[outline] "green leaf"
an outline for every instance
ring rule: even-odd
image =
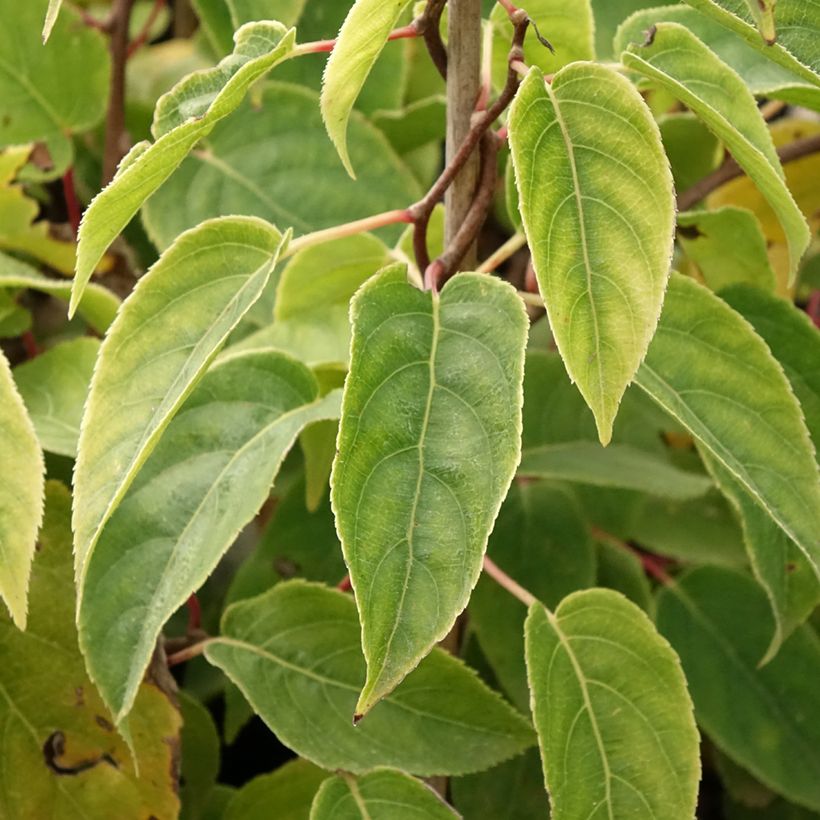
[[[783,531],[798,544],[817,569],[820,564],[820,486],[813,450],[798,404],[780,367],[753,328],[715,295],[693,281],[676,274],[671,278],[664,312],[646,358],[637,375],[636,383],[691,432],[707,450],[738,480]]]
[[[773,625],[768,599],[752,579],[738,572],[710,567],[691,571],[658,594],[657,624],[679,653],[692,694],[699,723],[719,748],[763,783],[803,805],[820,810],[820,691],[815,683],[820,677],[820,642],[811,627],[798,627],[767,666],[759,668],[759,661],[771,639]]]
[[[597,579],[598,585],[620,592],[646,612],[651,614],[653,604],[650,585],[640,561],[634,552],[630,551],[614,541],[601,540],[596,543],[598,572]]]
[[[70,281],[50,278],[38,273],[34,268],[0,252],[0,288],[26,288],[49,294],[64,301],[69,301],[72,286]],[[77,312],[95,332],[104,335],[111,324],[121,303],[118,297],[106,288],[94,283],[89,283],[78,305]]]
[[[78,237],[78,260],[69,311],[73,315],[92,272],[108,247],[142,205],[176,169],[196,143],[209,134],[217,123],[237,108],[250,86],[277,64],[289,56],[294,44],[295,32],[277,23],[262,22],[245,25],[236,32],[234,52],[213,69],[192,74],[182,80],[158,101],[152,129],[156,142],[137,144],[122,161],[112,182],[94,198],[83,216]]]
[[[59,14],[63,0],[49,0],[45,18],[43,26],[42,37],[44,45],[48,40],[50,35]]]
[[[4,291],[0,291],[0,338],[15,338],[31,328],[32,324],[32,313],[18,304],[14,295]]]
[[[549,817],[549,805],[544,783],[540,760],[537,750],[533,749],[488,771],[451,779],[450,786],[453,804],[466,820],[485,820],[489,818],[503,818],[507,820],[530,820]]]
[[[488,536],[511,481],[520,452],[523,363],[528,321],[521,302],[510,285],[483,274],[462,274],[451,279],[439,295],[420,291],[407,282],[404,266],[395,265],[374,276],[359,290],[352,304],[353,337],[350,372],[345,387],[337,453],[331,480],[331,499],[362,622],[362,644],[368,668],[367,679],[355,711],[360,716],[390,692],[448,631],[465,606],[480,573]]]
[[[272,773],[259,776],[245,784],[232,798],[221,820],[308,820],[311,805],[318,788],[329,776],[328,772],[322,770],[305,760],[294,760],[286,763]]]
[[[69,493],[63,485],[49,481],[46,490],[46,510],[31,578],[29,628],[22,633],[0,615],[0,712],[0,755],[5,773],[0,791],[0,815],[4,818],[91,818],[115,816],[125,818],[176,817],[179,809],[178,774],[179,713],[168,695],[154,680],[142,684],[130,722],[133,750],[116,734],[110,715],[87,675],[77,644],[74,616]]]
[[[340,391],[319,399],[317,381],[304,365],[275,352],[257,352],[226,359],[209,371],[174,418],[133,484],[105,525],[94,550],[82,566],[78,620],[80,640],[89,671],[119,723],[127,713],[164,623],[206,579],[243,527],[252,520],[267,497],[282,461],[305,423],[339,415]],[[171,509],[163,500],[171,497],[176,501]]]
[[[216,727],[208,710],[196,699],[183,690],[179,694],[180,706],[182,717],[181,746],[181,785],[180,794],[182,805],[181,820],[198,820],[202,817],[210,792],[215,784],[219,772],[220,756],[220,745]]]
[[[82,414],[100,344],[98,340],[86,336],[60,344],[14,369],[14,378],[21,396],[26,406],[41,445],[46,451],[74,458],[76,451]]]
[[[715,292],[733,284],[747,283],[763,290],[773,291],[776,283],[775,274],[768,259],[766,242],[759,221],[750,210],[728,206],[711,211],[701,210],[678,214],[678,239],[687,256],[696,264],[706,284]]]
[[[288,26],[296,24],[306,4],[306,0],[226,0],[234,28],[238,28],[245,23],[260,20],[277,20]]]
[[[668,273],[674,227],[674,205],[671,176],[656,123],[632,84],[612,70],[592,63],[575,63],[561,70],[547,86],[540,71],[532,69],[518,91],[509,118],[510,143],[520,198],[520,207],[538,281],[558,348],[569,372],[594,413],[602,444],[608,443],[621,397],[645,354],[659,316]]]
[[[401,685],[372,710],[371,714],[356,728],[350,719],[365,673],[356,608],[350,596],[315,584],[293,581],[279,584],[260,597],[230,605],[223,616],[222,636],[206,644],[205,656],[228,674],[281,741],[302,756],[323,767],[360,773],[385,764],[419,776],[467,773],[494,765],[532,745],[532,731],[527,722],[456,658],[436,648]]]
[[[373,771],[359,777],[344,773],[327,779],[321,786],[313,802],[309,820],[452,820],[458,816],[429,785],[394,769],[378,768]]]
[[[75,471],[75,513],[73,519],[78,588],[81,596],[87,563],[103,528],[161,435],[236,323],[261,294],[286,240],[272,226],[252,218],[234,217],[210,221],[183,235],[138,283],[123,306],[102,345],[83,419]]]
[[[25,629],[27,620],[29,579],[37,534],[43,514],[44,468],[43,455],[31,420],[15,384],[5,355],[0,350],[0,474],[5,477],[0,486],[0,595],[19,629]]]
[[[620,594],[610,590],[597,589],[578,592],[563,600],[554,615],[537,602],[531,606],[526,625],[526,656],[535,720],[554,820],[583,820],[598,814],[612,818],[664,818],[668,820],[691,820],[694,814],[700,770],[699,741],[684,677],[676,654],[658,634],[645,614]]]
[[[716,169],[723,159],[723,150],[718,140],[705,126],[705,125],[690,112],[665,115],[657,119],[665,151],[669,160],[676,190],[684,191]]]
[[[520,476],[570,481],[590,485],[631,489],[680,500],[703,496],[713,484],[708,477],[677,468],[660,458],[629,445],[613,444],[603,449],[596,442],[577,441],[545,445],[524,450],[518,472]]]
[[[392,209],[403,208],[421,197],[421,187],[381,134],[358,112],[350,121],[351,159],[361,170],[357,181],[351,180],[331,149],[318,107],[319,95],[307,88],[269,81],[260,91],[215,128],[199,149],[186,159],[159,192],[146,203],[142,216],[150,237],[160,247],[166,247],[180,233],[209,217],[238,213],[259,216],[277,224],[292,226],[297,235],[325,228]],[[398,235],[397,227],[381,232],[392,237]],[[189,195],[191,190],[197,190],[196,198]]]
[[[70,134],[93,127],[103,116],[107,105],[110,64],[105,37],[81,23],[79,15],[71,8],[64,9],[54,24],[49,41],[44,45],[42,35],[48,0],[30,0],[22,4],[14,0],[0,0],[0,17],[4,22],[0,30],[0,145],[20,145],[37,141],[46,143],[58,175],[70,164],[73,151]]]
[[[698,115],[723,142],[734,158],[754,182],[778,216],[787,238],[790,262],[789,268],[792,278],[810,239],[809,229],[784,180],[782,169],[765,122],[750,92],[737,74],[683,26],[675,23],[660,23],[655,28],[652,42],[645,45],[630,45],[622,57],[624,65],[639,72],[666,89]]]
[[[325,68],[321,96],[321,114],[329,135],[338,152],[344,166],[350,176],[355,178],[347,147],[347,125],[355,102],[369,73],[386,43],[388,35],[395,25],[408,0],[355,0],[346,17]]]
[[[526,579],[527,588],[548,605],[555,605],[567,594],[594,584],[596,563],[594,548],[587,531],[578,500],[567,486],[544,481],[513,484],[502,506],[488,543],[488,554],[499,567],[513,578]],[[471,597],[468,611],[470,628],[474,629],[480,645],[498,680],[518,708],[527,713],[530,702],[524,659],[523,627],[527,612],[526,607],[489,578],[482,574]]]
[[[778,799],[765,808],[758,810],[739,805],[730,800],[728,795],[724,795],[723,806],[723,817],[727,820],[817,820],[817,814],[787,801],[783,799]]]

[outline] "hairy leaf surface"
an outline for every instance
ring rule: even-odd
[[[170,421],[236,324],[261,294],[285,241],[276,229],[260,220],[242,216],[210,221],[183,235],[138,283],[123,306],[102,345],[82,423],[75,474],[75,504],[73,521],[78,586],[80,601],[87,561],[106,523]]]
[[[739,481],[782,530],[793,539],[817,568],[820,563],[820,484],[812,446],[799,406],[782,370],[753,328],[724,302],[693,281],[676,274],[672,278],[658,330],[635,382],[688,429],[700,442]]]
[[[611,69],[590,63],[575,63],[558,72],[551,85],[545,85],[541,72],[533,68],[518,91],[509,118],[510,141],[523,220],[540,289],[546,305],[555,340],[568,371],[594,413],[602,443],[608,443],[621,397],[645,354],[660,314],[668,273],[674,227],[674,205],[671,176],[656,123],[632,84]]]
[[[575,593],[564,600],[553,615],[538,602],[531,606],[526,625],[526,654],[534,714],[554,820],[585,820],[591,817],[691,820],[694,815],[700,769],[698,736],[686,683],[677,657],[643,612],[616,591],[596,589]]]
[[[532,745],[534,738],[528,722],[478,679],[474,672],[452,656],[436,648],[397,689],[385,697],[357,727],[349,720],[365,675],[356,608],[350,596],[322,586],[299,581],[280,584],[261,596],[229,606],[223,617],[222,635],[206,645],[205,656],[227,673],[282,742],[302,756],[327,769],[342,769],[356,773],[384,764],[421,776],[473,772],[493,765]]]
[[[362,715],[389,693],[449,630],[466,604],[479,574],[488,536],[520,456],[523,362],[527,328],[522,303],[507,284],[482,274],[462,274],[450,280],[439,295],[421,291],[407,283],[404,266],[392,266],[369,280],[356,294],[351,308],[353,335],[350,373],[346,382],[336,459],[331,482],[333,507],[362,622],[362,644],[369,671],[355,714]]]
[[[809,229],[784,180],[783,172],[767,127],[751,93],[737,74],[684,27],[676,23],[660,23],[655,28],[652,41],[644,45],[630,45],[622,57],[624,64],[659,84],[695,112],[724,143],[734,158],[753,181],[777,214],[786,235],[789,249],[789,271],[792,279],[810,238]]]

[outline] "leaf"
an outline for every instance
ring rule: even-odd
[[[329,135],[349,175],[356,179],[347,149],[347,123],[356,100],[369,73],[386,43],[388,35],[395,25],[403,9],[407,4],[407,0],[355,0],[346,17],[325,68],[321,96],[321,114]]]
[[[230,118],[218,125],[198,150],[185,160],[160,191],[145,204],[142,216],[150,237],[160,247],[166,247],[180,233],[209,217],[239,213],[259,216],[277,224],[292,226],[297,235],[325,228],[392,209],[403,208],[421,197],[421,187],[381,134],[357,112],[350,120],[351,159],[360,170],[358,181],[351,180],[330,147],[318,107],[319,95],[307,88],[276,82],[267,82],[254,99],[241,105]],[[399,230],[392,228],[380,232],[386,236],[396,236]],[[192,189],[199,193],[195,198],[188,195]],[[256,146],[254,151],[246,150],[249,144]]]
[[[548,605],[555,605],[567,594],[594,584],[596,563],[594,548],[587,531],[578,499],[566,485],[543,481],[513,484],[502,506],[488,544],[488,554],[510,577],[526,579],[527,588]],[[471,597],[468,611],[470,628],[474,630],[480,645],[499,682],[517,707],[526,713],[531,706],[525,668],[523,627],[527,612],[526,607],[489,578],[482,574]]]
[[[43,514],[43,499],[45,472],[43,457],[31,420],[16,387],[5,355],[0,350],[0,472],[5,478],[0,485],[0,594],[18,628],[25,629],[27,620],[29,579],[37,534]]]
[[[16,367],[13,372],[17,387],[25,404],[41,445],[46,451],[73,458],[76,454],[81,418],[94,366],[100,346],[99,340],[87,337],[82,337],[57,345],[31,360]]]
[[[686,684],[677,656],[641,610],[615,591],[596,589],[571,594],[553,614],[537,602],[531,606],[526,625],[526,657],[535,720],[554,820],[583,820],[598,814],[612,818],[665,818],[669,820],[690,820],[694,816],[700,771],[699,741]]]
[[[436,648],[398,688],[383,699],[357,728],[349,720],[365,674],[355,605],[350,596],[315,584],[292,581],[278,585],[260,597],[230,605],[223,616],[221,636],[206,644],[205,657],[226,672],[281,741],[298,754],[323,767],[359,773],[384,764],[421,776],[465,773],[489,767],[525,749],[534,741],[528,723],[454,657]]]
[[[598,572],[597,579],[598,585],[620,592],[644,611],[651,615],[653,604],[650,585],[640,561],[635,553],[619,545],[613,540],[600,540],[596,543]]]
[[[94,550],[83,563],[79,589],[78,621],[80,640],[90,674],[119,724],[128,711],[163,624],[203,583],[244,526],[252,520],[264,502],[283,459],[306,422],[339,415],[340,392],[319,399],[317,381],[304,365],[275,352],[259,352],[228,358],[209,371],[174,418],[127,493],[105,523]],[[163,501],[172,496],[173,508]]]
[[[180,716],[167,694],[153,678],[142,684],[130,722],[135,757],[115,731],[110,716],[85,671],[77,645],[73,614],[70,497],[66,488],[56,482],[47,483],[46,513],[32,572],[28,631],[20,632],[0,615],[0,722],[4,728],[0,740],[0,755],[6,772],[19,773],[16,777],[5,776],[0,794],[0,816],[7,818],[91,818],[111,816],[112,806],[121,818],[177,817],[178,755]]]
[[[684,191],[716,169],[722,161],[723,150],[717,138],[690,112],[664,115],[658,119],[663,145],[671,167],[676,191]]]
[[[37,272],[34,268],[0,252],[0,288],[26,288],[50,294],[64,301],[69,301],[72,286],[70,281],[49,278]],[[79,314],[93,330],[101,335],[105,334],[114,319],[120,304],[119,298],[109,290],[95,283],[90,283],[85,290],[77,309]]]
[[[217,123],[237,108],[251,85],[277,64],[289,56],[294,44],[295,32],[277,23],[262,22],[245,25],[234,34],[235,51],[214,68],[192,74],[182,80],[158,101],[152,129],[156,141],[139,143],[123,159],[112,182],[93,199],[83,216],[78,236],[77,267],[68,315],[73,314],[93,270],[115,237],[120,233],[147,198],[156,191],[181,163],[196,143],[209,134]]]
[[[611,69],[589,63],[575,63],[561,70],[547,86],[540,71],[533,69],[521,85],[512,106],[509,119],[510,142],[520,200],[520,207],[539,285],[557,345],[569,373],[593,411],[602,444],[609,443],[618,404],[645,353],[660,314],[669,267],[674,226],[674,206],[671,176],[656,124],[634,87]]]
[[[226,0],[234,28],[238,28],[245,23],[260,20],[278,20],[288,26],[296,25],[305,6],[306,0]]]
[[[396,770],[385,768],[378,768],[373,771],[358,777],[346,773],[329,778],[322,784],[313,802],[309,820],[452,820],[459,817],[430,786]]]
[[[329,777],[329,773],[304,760],[292,760],[279,767],[274,772],[256,777],[244,785],[232,798],[228,805],[222,820],[307,820],[313,799],[321,783]]]
[[[549,805],[544,783],[540,760],[537,750],[532,749],[488,771],[451,779],[450,786],[453,804],[462,814],[465,820],[484,820],[489,817],[507,820],[530,820],[549,817]]]
[[[525,449],[518,472],[520,476],[563,480],[599,486],[609,486],[637,490],[674,499],[683,500],[700,496],[707,492],[712,483],[708,477],[676,468],[664,460],[629,445],[614,444],[602,449],[596,442],[574,441]]]
[[[362,716],[395,687],[448,632],[467,602],[479,575],[488,535],[511,482],[520,451],[523,362],[528,322],[521,302],[507,283],[482,274],[462,274],[450,280],[439,295],[420,291],[407,283],[404,267],[396,264],[370,279],[357,293],[351,305],[353,336],[350,371],[345,387],[336,458],[331,479],[331,499],[362,622],[362,644],[369,672],[355,712]]]
[[[253,218],[233,217],[207,222],[180,237],[139,282],[123,306],[102,345],[84,414],[74,475],[75,493],[74,531],[77,581],[81,599],[87,563],[103,528],[161,435],[232,329],[263,290],[283,245],[287,242],[274,227]]]
[[[734,158],[756,185],[777,214],[787,237],[790,258],[789,269],[792,277],[809,242],[810,234],[805,220],[785,184],[782,169],[764,120],[751,94],[738,75],[683,26],[673,23],[661,23],[656,26],[653,41],[647,45],[631,45],[621,57],[624,65],[637,71],[659,84],[696,113],[723,142]]]
[[[48,0],[48,6],[43,26],[42,37],[44,45],[48,40],[50,35],[59,14],[63,0]]]
[[[767,45],[772,45],[776,40],[774,10],[777,0],[746,0],[746,4],[754,19],[758,29]]]
[[[738,480],[782,530],[793,539],[816,567],[820,564],[820,485],[812,447],[799,406],[783,373],[767,347],[749,324],[718,298],[691,280],[676,274],[671,278],[664,312],[646,358],[637,375],[636,383],[690,431],[706,449]]]
[[[817,814],[787,801],[783,799],[778,799],[764,809],[760,810],[754,810],[737,804],[731,801],[728,796],[724,794],[723,809],[725,820],[816,820]]]
[[[759,661],[771,639],[773,623],[767,598],[751,578],[733,570],[705,567],[691,571],[658,594],[657,625],[680,654],[700,725],[722,751],[775,791],[788,794],[790,799],[817,810],[820,804],[820,692],[814,682],[820,677],[820,642],[810,627],[798,627],[767,666],[759,668]]]
[[[70,134],[94,127],[103,117],[107,105],[110,62],[105,38],[99,33],[83,25],[74,9],[64,9],[55,23],[48,43],[44,45],[41,34],[49,0],[31,0],[22,4],[15,0],[0,0],[0,17],[4,22],[0,32],[0,146],[25,144],[37,141],[46,142],[57,176],[70,164],[73,151]]]
[[[715,291],[734,284],[747,283],[763,290],[773,291],[775,286],[775,275],[768,258],[766,243],[759,221],[751,211],[728,206],[714,210],[700,210],[678,214],[678,237],[681,247],[698,268],[706,284]]]
[[[32,324],[32,316],[30,311],[20,306],[13,295],[5,291],[0,291],[0,338],[15,338],[31,328]]]
[[[219,772],[220,756],[220,743],[216,728],[209,712],[198,700],[183,690],[179,695],[182,718],[181,745],[181,799],[182,805],[181,820],[197,820],[202,817],[210,792],[215,784]]]

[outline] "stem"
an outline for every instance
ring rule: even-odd
[[[152,28],[159,14],[166,4],[166,0],[155,0],[155,1],[150,13],[137,37],[129,44],[126,53],[126,60],[128,59],[147,42]]]
[[[440,34],[440,21],[446,0],[428,0],[425,10],[420,20],[420,28],[430,57],[442,77],[446,79],[447,75],[448,55]]]
[[[508,259],[520,249],[525,246],[527,241],[525,235],[521,231],[517,232],[498,248],[483,262],[476,269],[477,272],[482,272],[489,273],[494,271],[504,262]]]
[[[485,555],[483,563],[483,568],[486,573],[502,587],[529,608],[533,604],[538,600],[527,590],[519,584],[499,568],[489,557]]]
[[[337,589],[343,592],[351,591],[352,586],[349,574],[346,574],[337,586]]]
[[[544,308],[545,304],[543,298],[537,293],[531,293],[527,291],[518,290],[517,292],[519,296],[526,305],[539,308]]]
[[[617,537],[599,528],[592,526],[589,532],[594,538],[631,554],[638,558],[645,572],[663,585],[668,586],[674,583],[674,579],[666,572],[666,565],[670,564],[669,560],[637,548]]]
[[[76,194],[73,177],[73,169],[69,167],[62,178],[62,185],[68,218],[74,238],[76,239],[78,232],[81,219],[81,209]]]
[[[191,645],[168,656],[167,661],[168,668],[175,666],[192,659],[202,654],[206,646],[215,639],[211,638],[206,639],[192,644]]]
[[[744,171],[733,158],[728,158],[718,169],[700,180],[688,189],[679,195],[677,203],[678,211],[686,211],[702,200],[709,194],[726,183],[736,178],[744,175]],[[781,164],[786,164],[812,154],[820,152],[820,133],[815,135],[794,141],[777,149],[777,153]]]
[[[332,52],[337,42],[337,39],[328,39],[304,43],[296,46],[290,56],[302,56],[307,54],[311,54]],[[408,25],[395,29],[389,33],[387,40],[390,41],[401,39],[415,38],[421,35],[420,25],[419,21],[415,20]]]
[[[820,290],[816,289],[810,295],[806,307],[806,313],[815,325],[820,329]]]
[[[190,633],[201,628],[201,606],[197,594],[193,592],[189,597],[186,603],[188,610],[188,632]]]
[[[399,223],[412,223],[413,219],[408,209],[400,209],[386,212],[329,228],[306,234],[292,241],[281,258],[287,258],[305,248],[335,239],[369,231],[389,225]]]
[[[20,337],[28,359],[32,359],[39,355],[40,350],[35,337],[31,330],[27,330],[22,333]]]
[[[128,149],[124,144],[126,140],[124,105],[125,101],[125,65],[127,57],[129,24],[131,13],[135,0],[116,0],[112,11],[109,48],[112,62],[102,168],[102,185],[107,185],[115,174],[117,165]]]

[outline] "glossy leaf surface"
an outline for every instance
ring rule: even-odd
[[[352,304],[353,338],[350,373],[346,382],[336,459],[331,480],[333,507],[362,622],[362,643],[369,673],[355,713],[362,715],[394,688],[447,632],[466,604],[480,572],[488,536],[519,459],[524,347],[526,342],[526,318],[521,302],[507,283],[480,274],[463,274],[449,280],[440,295],[420,291],[407,282],[404,266],[394,266],[371,278],[358,292]]]

